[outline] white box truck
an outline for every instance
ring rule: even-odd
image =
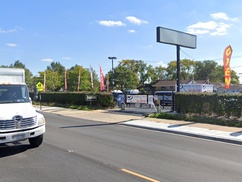
[[[180,92],[201,92],[199,93],[203,92],[212,93],[214,89],[213,84],[180,84]],[[177,90],[177,85],[176,88]]]
[[[29,96],[29,92],[27,86],[25,82],[25,73],[24,69],[16,68],[0,68],[0,144],[7,143],[11,143],[16,141],[20,141],[28,139],[31,147],[37,147],[42,144],[43,139],[43,135],[45,132],[45,120],[44,116],[36,111]]]

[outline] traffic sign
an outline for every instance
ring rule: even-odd
[[[43,91],[44,91],[44,85],[40,82],[39,81],[36,85],[36,86],[39,92],[40,90],[40,92]]]

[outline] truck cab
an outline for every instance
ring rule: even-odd
[[[0,68],[0,144],[6,143],[10,143],[14,142],[28,139],[31,147],[37,147],[41,144],[43,140],[43,136],[45,132],[45,120],[44,116],[36,111],[32,104],[27,86],[25,83],[25,77],[23,69],[9,68]]]

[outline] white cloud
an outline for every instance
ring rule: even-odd
[[[69,57],[62,57],[63,60],[71,60],[71,58]]]
[[[13,29],[5,30],[1,28],[0,29],[0,33],[11,33],[19,31],[17,30],[22,30],[24,29],[20,27],[16,27]]]
[[[211,35],[223,35],[227,34],[227,30],[231,27],[229,24],[221,23],[219,23],[215,29],[215,32],[211,32]]]
[[[220,12],[219,13],[215,13],[211,14],[211,17],[214,19],[222,19],[227,21],[231,20],[229,21],[238,21],[238,19],[236,18],[230,18],[225,14],[227,13]]]
[[[163,61],[159,61],[155,64],[158,66],[161,66],[165,68],[167,68],[168,65],[166,65],[168,64]]]
[[[209,34],[213,36],[219,36],[227,34],[228,30],[233,25],[225,22],[226,21],[231,23],[231,21],[234,22],[239,20],[236,18],[231,18],[226,15],[226,13],[220,12],[219,13],[215,13],[211,14],[211,19],[212,17],[213,21],[201,22],[196,23],[187,27],[187,32],[193,34],[198,34],[196,35],[203,34]]]
[[[4,30],[0,28],[0,33],[10,33],[18,31],[16,29]]]
[[[43,59],[42,60],[42,61],[47,62],[53,62],[54,60],[50,58],[45,58]]]
[[[135,33],[135,30],[128,30],[129,33]]]
[[[123,22],[119,21],[104,20],[102,20],[98,22],[100,25],[112,27],[115,26],[125,26],[125,24]]]
[[[14,43],[7,43],[6,45],[10,47],[16,47],[18,45]]]
[[[130,22],[137,25],[146,24],[148,23],[148,21],[142,20],[136,17],[132,16],[127,16],[126,19]]]
[[[215,29],[217,25],[217,23],[213,21],[208,21],[210,22],[199,22],[195,24],[191,25],[188,27],[186,28],[191,29],[195,29],[199,28],[208,29]]]
[[[190,28],[189,30],[188,28],[188,33],[193,34],[199,35],[203,34],[207,34],[210,32],[207,30],[202,30]]]
[[[231,25],[221,22],[222,23],[218,23],[214,21],[211,21],[207,22],[199,22],[195,24],[191,25],[187,27],[188,33],[195,34],[202,34],[219,35],[223,35],[227,34],[227,30],[231,27]]]

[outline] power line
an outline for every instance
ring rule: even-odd
[[[183,49],[180,49],[182,52],[193,60],[196,60],[193,58],[182,50]]]
[[[196,60],[189,55],[189,54],[182,50],[181,49],[182,52],[193,60]],[[222,60],[223,60],[223,58],[218,58],[214,59],[210,59],[215,61]],[[242,55],[237,55],[239,56],[233,56],[230,58],[238,58],[242,57]]]

